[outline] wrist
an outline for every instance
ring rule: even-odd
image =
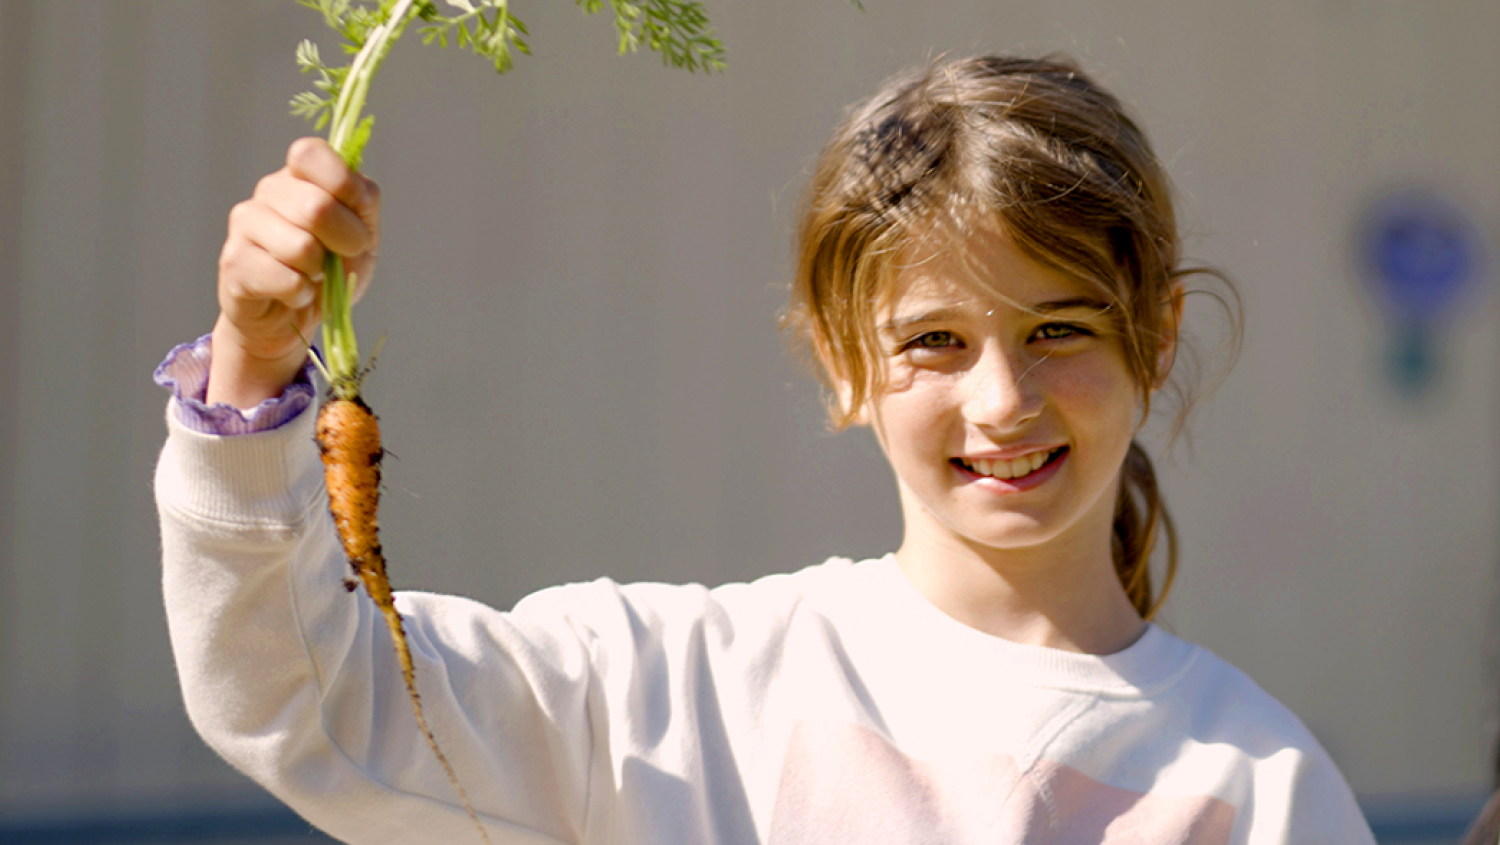
[[[221,403],[247,411],[267,400],[280,397],[299,375],[307,361],[307,349],[294,347],[284,354],[276,357],[265,357],[250,352],[239,338],[238,331],[221,316],[211,337],[212,350],[205,401],[210,406]]]

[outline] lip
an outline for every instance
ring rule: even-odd
[[[970,470],[956,459],[948,464],[968,483],[1003,494],[1017,493],[1035,488],[1055,476],[1071,454],[1071,447],[1062,446],[1060,453],[1040,469],[1018,479],[1003,479],[981,475]],[[1008,454],[1010,460],[1042,450],[1028,449],[1023,451],[1011,450],[1005,453],[995,453],[999,455]],[[983,458],[964,456],[964,460],[979,459],[998,459],[987,456]]]

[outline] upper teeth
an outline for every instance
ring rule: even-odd
[[[1057,450],[1056,449],[1032,453],[1013,460],[964,460],[964,464],[977,474],[1003,479],[1019,478],[1038,470]]]

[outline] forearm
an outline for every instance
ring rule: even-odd
[[[293,596],[294,558],[318,556],[336,584],[338,561],[328,560],[329,548],[318,548],[316,490],[317,457],[309,448],[288,448],[288,441],[303,440],[297,423],[279,430],[233,437],[218,437],[189,431],[175,420],[155,478],[163,547],[163,584],[169,631],[189,716],[205,740],[232,763],[291,803],[297,775],[288,768],[336,755],[323,736],[316,666],[303,640]]]
[[[175,425],[156,474],[164,554],[164,591],[170,635],[188,713],[203,739],[226,759],[321,828],[348,842],[464,841],[473,834],[463,811],[442,801],[444,780],[412,762],[426,760],[420,738],[404,726],[410,715],[397,695],[400,683],[384,676],[386,646],[360,598],[339,586],[345,568],[320,501],[319,466],[305,415],[279,430],[233,437],[203,435]]]
[[[168,414],[171,434],[156,473],[169,629],[189,715],[207,743],[315,824],[346,841],[458,842],[473,839],[473,830],[415,728],[386,635],[367,598],[341,588],[348,569],[333,534],[308,413],[277,429],[231,437],[195,432],[178,420],[176,407]],[[590,761],[585,703],[589,671],[582,648],[565,638],[543,644],[493,611],[460,599],[414,594],[397,597],[408,627],[427,715],[463,777],[477,810],[516,841],[570,840],[577,831]],[[557,655],[566,668],[554,668],[534,656],[540,648]]]

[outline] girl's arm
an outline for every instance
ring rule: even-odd
[[[156,475],[169,629],[188,714],[204,739],[231,762],[323,829],[351,842],[462,842],[478,840],[455,794],[415,728],[382,623],[367,597],[342,588],[349,567],[333,534],[310,415],[285,408],[305,408],[313,396],[305,378],[307,345],[321,316],[316,281],[326,249],[345,255],[362,288],[369,280],[378,239],[379,193],[320,139],[305,139],[290,146],[285,167],[259,181],[253,197],[234,208],[220,262],[218,319],[210,343],[181,346],[157,374],[177,393],[168,414],[169,436]],[[524,631],[489,608],[455,598],[402,595],[426,711],[495,841],[548,842],[577,840],[592,760],[586,698],[591,688],[586,651],[577,640]],[[273,414],[239,412],[284,395]]]
[[[331,527],[309,413],[271,430],[227,438],[193,431],[178,419],[175,407],[155,480],[163,548],[163,584],[170,636],[188,715],[206,743],[325,832],[352,843],[457,843],[478,841],[471,822],[417,730],[379,614],[364,593],[347,593],[340,583],[349,570]],[[586,644],[459,598],[400,593],[426,713],[493,841],[525,843],[580,841],[594,780],[602,776],[594,752],[598,689]]]

